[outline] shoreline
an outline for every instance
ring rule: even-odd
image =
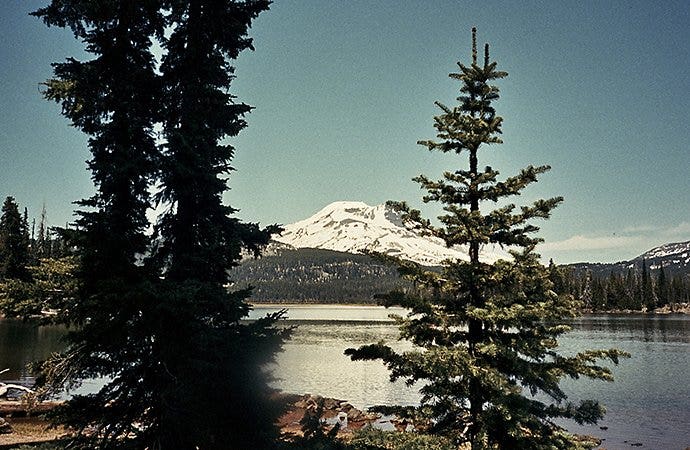
[[[332,303],[310,302],[291,302],[287,301],[282,303],[268,302],[248,302],[252,308],[273,308],[277,309],[288,308],[292,308],[296,309],[303,308],[325,308],[334,307],[357,308],[384,307],[374,303]],[[653,311],[631,310],[610,310],[598,311],[587,309],[579,311],[580,315],[612,314],[623,315],[647,315],[651,316],[686,315],[690,315],[690,303],[681,303],[672,309],[668,306],[657,308]]]

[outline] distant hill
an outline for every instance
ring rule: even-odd
[[[294,248],[286,244],[273,242],[261,258],[255,259],[248,258],[238,267],[231,271],[231,277],[236,287],[254,286],[251,301],[277,303],[376,303],[374,295],[388,292],[393,289],[411,287],[409,283],[399,278],[396,268],[382,263],[366,255],[312,248]],[[610,264],[598,263],[581,263],[566,265],[580,275],[590,270],[595,277],[602,278],[608,277],[610,273],[625,274],[630,267],[640,270],[643,258],[653,272],[663,263],[668,276],[690,274],[690,241],[663,245],[630,260]]]
[[[265,255],[257,259],[246,259],[242,264],[231,271],[231,277],[236,287],[251,285],[255,287],[250,301],[257,302],[288,303],[375,303],[374,294],[385,293],[396,288],[410,287],[409,283],[399,278],[396,267],[385,265],[365,255],[310,248],[295,249],[284,245],[272,244]]]
[[[565,266],[574,269],[576,273],[581,273],[590,270],[594,276],[600,277],[607,276],[612,272],[616,274],[623,274],[630,269],[635,268],[640,269],[644,260],[651,271],[658,270],[662,265],[669,276],[690,274],[690,241],[685,242],[671,243],[656,247],[630,260],[613,263],[578,263]]]
[[[270,244],[260,259],[249,258],[231,272],[233,283],[239,287],[254,285],[251,301],[285,303],[289,302],[358,303],[375,303],[374,295],[384,293],[396,288],[410,287],[408,283],[399,278],[397,270],[359,252],[370,250],[410,260],[429,266],[437,266],[446,258],[468,260],[465,248],[449,249],[440,240],[419,235],[406,228],[398,212],[386,205],[370,206],[360,202],[334,202],[309,218],[285,226],[285,231]],[[662,263],[668,277],[690,274],[690,241],[661,245],[633,259],[610,264],[589,262],[565,265],[578,277],[589,271],[597,278],[609,277],[611,273],[624,274],[631,268],[641,269],[643,259],[651,271],[657,271]],[[483,260],[488,263],[507,256],[505,252],[489,248],[482,253]]]

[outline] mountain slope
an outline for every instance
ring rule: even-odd
[[[670,275],[690,273],[690,241],[685,242],[669,243],[654,248],[630,260],[613,263],[579,263],[566,265],[573,268],[578,272],[583,272],[588,269],[596,276],[608,276],[611,272],[618,273],[624,273],[629,269],[634,269],[641,270],[643,260],[650,270],[658,270],[663,265],[665,271]]]
[[[358,253],[365,250],[378,252],[432,266],[439,265],[445,258],[469,260],[467,248],[447,248],[442,240],[431,237],[425,237],[405,228],[400,214],[387,205],[370,206],[362,202],[341,201],[330,204],[309,218],[286,226],[282,235],[273,237],[277,241],[298,248],[317,248],[352,253]],[[483,261],[492,262],[502,257],[506,258],[508,254],[494,249],[487,249],[480,254]]]
[[[650,269],[654,270],[659,269],[662,265],[667,273],[671,274],[686,273],[690,273],[690,241],[685,242],[669,243],[654,248],[631,260],[628,264],[640,266],[644,259]]]
[[[251,297],[251,302],[290,303],[375,303],[375,294],[381,294],[396,289],[408,289],[412,285],[400,277],[395,267],[384,264],[368,256],[320,249],[306,248],[300,249],[272,246],[272,251],[257,259],[249,258],[245,259],[242,264],[230,270],[230,275],[236,287],[244,287],[250,285],[254,287]]]

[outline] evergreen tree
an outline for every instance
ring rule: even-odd
[[[596,277],[592,280],[592,288],[591,305],[592,311],[604,311],[608,309],[607,300],[607,287],[605,281],[600,278]]]
[[[24,280],[28,279],[29,274],[26,268],[29,262],[29,243],[27,238],[28,230],[28,225],[26,217],[26,210],[24,217],[20,214],[18,205],[13,197],[9,196],[5,200],[2,207],[2,214],[0,217],[0,279],[17,279]]]
[[[683,281],[683,277],[680,275],[675,275],[672,279],[670,290],[670,302],[672,311],[675,310],[675,306],[679,303],[687,302],[687,289]]]
[[[632,268],[628,269],[625,279],[626,294],[628,301],[628,308],[634,310],[641,310],[642,304],[640,300],[639,289],[639,282],[637,272]]]
[[[608,281],[607,288],[607,304],[606,308],[609,310],[614,309],[629,309],[631,305],[627,294],[624,280],[622,276],[611,271]]]
[[[585,308],[593,309],[593,296],[592,292],[593,276],[591,270],[588,269],[581,278],[580,286],[579,291],[579,296],[577,297]]]
[[[656,296],[654,289],[651,275],[649,272],[646,260],[643,257],[639,289],[640,295],[640,304],[649,312],[653,312],[656,306]]]
[[[48,257],[50,256],[50,237],[48,231],[47,224],[46,219],[47,221],[46,205],[45,207],[45,203],[42,208],[40,222],[39,220],[38,236],[34,240],[34,247],[33,256],[38,259]]]
[[[270,4],[266,1],[125,0],[121,1],[54,0],[49,6],[34,13],[50,25],[69,27],[95,58],[84,62],[72,58],[55,66],[55,78],[47,82],[45,96],[62,104],[63,114],[88,135],[92,157],[89,164],[98,193],[80,203],[78,232],[70,233],[80,249],[76,301],[62,311],[62,321],[75,326],[68,336],[69,349],[43,364],[43,381],[48,388],[59,389],[98,375],[109,380],[98,393],[75,396],[56,412],[58,421],[78,431],[73,445],[89,448],[160,448],[169,449],[270,447],[276,435],[274,403],[270,401],[263,364],[271,359],[289,331],[272,327],[281,313],[250,323],[239,323],[250,309],[245,301],[251,290],[227,292],[227,271],[239,262],[242,249],[257,253],[277,227],[262,228],[230,217],[236,210],[221,203],[234,148],[219,143],[220,139],[237,135],[245,125],[243,117],[251,107],[233,102],[228,92],[234,69],[228,62],[252,44],[246,33],[252,20]],[[152,203],[149,194],[154,179],[162,185],[159,199],[170,207],[157,226],[157,247],[151,247],[146,211]],[[159,69],[151,50],[155,38],[167,51]],[[153,126],[162,122],[165,142],[160,148],[154,141]]]
[[[22,247],[27,249],[27,264],[31,262],[32,252],[32,242],[30,233],[30,229],[28,215],[28,208],[25,207],[23,213],[21,224]]]
[[[662,262],[660,262],[660,267],[657,279],[656,286],[656,290],[657,306],[664,306],[670,304],[670,285]]]
[[[228,291],[228,270],[238,264],[243,250],[256,254],[269,240],[276,227],[261,228],[256,224],[242,222],[233,216],[238,210],[223,203],[222,196],[227,188],[234,148],[220,140],[236,136],[246,125],[244,117],[252,107],[235,101],[229,92],[234,75],[233,61],[244,49],[252,49],[252,41],[247,35],[252,20],[269,7],[269,1],[199,0],[195,1],[171,1],[168,21],[171,31],[165,42],[161,71],[165,92],[162,118],[164,139],[159,200],[169,208],[156,227],[159,244],[152,259],[164,270],[163,288],[168,302],[160,311],[161,335],[156,347],[166,367],[168,390],[156,401],[169,406],[158,420],[157,440],[150,445],[166,448],[267,448],[273,445],[279,432],[273,425],[279,413],[268,387],[269,376],[261,369],[279,348],[287,333],[272,326],[282,313],[249,324],[241,322],[251,309],[246,301],[250,293],[248,289]],[[213,383],[198,382],[209,378]]]
[[[61,311],[60,320],[70,326],[67,350],[43,363],[42,379],[46,389],[59,390],[77,385],[87,378],[102,377],[107,380],[99,392],[74,396],[56,411],[55,420],[77,431],[72,446],[83,448],[126,448],[129,443],[141,449],[159,407],[152,398],[159,386],[156,382],[165,369],[150,350],[159,337],[152,334],[151,324],[157,321],[158,296],[153,288],[158,276],[138,262],[148,249],[146,212],[151,202],[149,191],[157,157],[153,128],[159,110],[160,90],[151,48],[153,37],[163,35],[164,21],[159,0],[125,0],[117,1],[53,0],[48,6],[33,13],[50,26],[68,27],[83,44],[93,59],[82,61],[72,58],[54,65],[54,78],[46,82],[45,97],[61,104],[63,114],[79,129],[89,136],[91,158],[88,163],[97,192],[92,197],[79,202],[78,233],[71,233],[80,252],[76,276],[79,281],[75,300]]]
[[[554,263],[553,259],[550,259],[548,267],[549,275],[550,280],[553,285],[553,289],[556,293],[560,294],[564,294],[568,293],[568,288],[566,284],[566,278],[564,274],[563,270]]]
[[[423,201],[440,203],[445,213],[438,218],[441,225],[435,225],[404,203],[395,203],[409,226],[444,240],[447,246],[468,245],[470,260],[447,260],[440,273],[429,271],[413,263],[399,262],[401,273],[421,286],[417,293],[393,292],[384,297],[384,304],[405,306],[411,310],[409,316],[397,318],[402,337],[411,341],[417,349],[399,353],[382,343],[345,351],[355,360],[382,359],[391,372],[391,378],[423,383],[421,405],[415,408],[395,407],[386,410],[426,421],[429,431],[450,436],[458,442],[469,442],[472,448],[533,449],[578,448],[573,437],[553,422],[554,418],[571,418],[582,423],[593,423],[602,417],[602,409],[597,402],[569,403],[559,385],[560,378],[581,376],[611,380],[611,371],[596,363],[601,358],[617,362],[621,352],[614,350],[586,351],[566,357],[557,351],[557,338],[569,329],[562,321],[574,315],[576,304],[571,298],[554,293],[548,270],[540,264],[534,250],[540,239],[531,236],[538,230],[531,220],[548,217],[561,198],[538,200],[532,205],[519,207],[505,202],[506,198],[517,195],[549,168],[528,166],[515,176],[498,182],[498,172],[490,167],[479,169],[479,151],[500,142],[502,118],[496,115],[493,103],[498,97],[498,88],[490,83],[506,76],[489,57],[489,48],[485,47],[483,64],[478,62],[473,29],[472,61],[470,65],[459,64],[460,72],[449,75],[461,83],[458,107],[448,107],[437,102],[442,114],[434,119],[439,141],[421,141],[422,146],[445,153],[468,154],[469,168],[444,172],[442,181],[434,181],[422,175],[415,179],[427,193]],[[511,249],[512,258],[489,264],[481,260],[479,250],[485,244],[498,244]],[[480,206],[500,202],[502,206],[483,211]]]

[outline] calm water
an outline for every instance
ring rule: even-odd
[[[615,383],[585,380],[567,381],[563,384],[571,400],[590,398],[598,399],[607,406],[608,414],[598,426],[580,427],[573,423],[564,424],[572,431],[596,435],[604,439],[603,447],[612,450],[636,448],[662,450],[684,450],[690,443],[690,316],[592,315],[574,321],[574,330],[560,340],[563,352],[573,352],[586,349],[615,347],[632,353],[632,357],[614,368]],[[414,404],[420,399],[415,388],[408,388],[402,383],[390,383],[386,369],[378,362],[352,362],[342,354],[345,348],[385,340],[399,349],[409,348],[406,343],[397,341],[397,330],[387,317],[390,312],[403,314],[402,310],[389,310],[368,306],[290,306],[288,324],[299,326],[273,366],[277,387],[292,393],[315,393],[347,400],[359,407],[381,404]],[[59,339],[64,331],[55,327],[38,327],[10,321],[0,321],[0,369],[11,368],[10,372],[0,374],[0,379],[31,381],[30,375],[23,368],[28,362],[46,357],[61,347]],[[276,309],[267,307],[257,307],[252,316],[259,316]]]
[[[690,445],[690,316],[590,315],[573,322],[573,331],[561,339],[562,352],[567,353],[588,349],[615,347],[630,352],[632,356],[613,368],[616,381],[612,383],[587,380],[566,380],[563,385],[571,400],[598,399],[607,407],[607,416],[596,426],[583,427],[571,422],[563,424],[573,432],[595,435],[605,440],[602,446],[610,450],[638,448],[660,450],[683,450]],[[311,307],[299,306],[289,308],[289,322],[299,326],[276,361],[275,373],[279,378],[275,385],[288,392],[300,393],[309,392],[348,400],[356,406],[362,407],[378,404],[414,404],[420,399],[415,388],[408,388],[402,382],[390,383],[386,369],[378,362],[352,362],[342,354],[345,348],[385,340],[402,350],[406,345],[397,341],[397,328],[387,320],[388,311],[374,307]],[[261,307],[254,312],[259,315],[276,309]]]

